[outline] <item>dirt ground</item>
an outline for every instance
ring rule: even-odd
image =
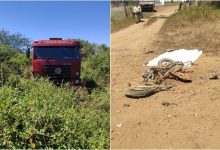
[[[111,149],[119,149],[166,148],[187,148],[191,149],[204,148],[210,148],[215,149],[220,148],[220,80],[209,80],[210,73],[216,72],[220,77],[220,55],[205,53],[200,57],[190,69],[192,73],[186,73],[192,77],[192,83],[184,83],[177,81],[169,81],[176,86],[168,91],[163,91],[149,97],[141,99],[132,99],[124,97],[124,92],[128,89],[139,85],[143,85],[143,79],[141,76],[148,68],[143,67],[143,63],[155,57],[157,52],[145,55],[145,52],[150,50],[151,45],[158,37],[158,32],[169,15],[175,12],[178,6],[166,6],[155,13],[155,16],[163,16],[158,18],[155,22],[146,26],[147,19],[138,24],[135,24],[127,28],[111,34]],[[164,101],[174,104],[167,106],[162,105]]]

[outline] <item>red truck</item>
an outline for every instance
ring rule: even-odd
[[[66,82],[70,82],[75,85],[79,85],[80,83],[80,70],[81,64],[80,47],[80,43],[79,41],[71,40],[62,40],[62,38],[51,38],[48,40],[41,40],[33,41],[32,44],[32,70],[33,76],[34,78],[45,77],[49,77],[49,79],[58,83]]]

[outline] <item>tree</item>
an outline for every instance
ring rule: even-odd
[[[0,31],[0,44],[7,45],[13,47],[15,49],[19,50],[23,50],[27,48],[28,47],[30,47],[30,39],[26,37],[20,33],[10,33],[10,32],[3,29],[1,30]]]

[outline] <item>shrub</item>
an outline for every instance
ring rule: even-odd
[[[92,55],[83,62],[82,67],[82,75],[81,75],[83,82],[85,82],[89,80],[93,80],[94,81],[100,85],[107,85],[109,84],[110,74],[110,58],[109,49],[102,49],[96,54]]]
[[[5,61],[9,59],[17,53],[14,49],[8,46],[4,45],[0,45],[0,62],[1,62]]]
[[[8,80],[9,77],[12,76],[17,76],[29,78],[31,77],[30,62],[31,62],[30,59],[27,59],[24,54],[13,51],[13,49],[10,49],[8,46],[7,49],[4,54],[5,54],[4,61],[0,62],[0,85],[4,85]]]
[[[16,85],[10,85],[0,88],[0,102],[1,100],[0,109],[2,110],[0,116],[0,144],[0,148],[74,148],[109,148],[109,114],[108,107],[104,112],[102,107],[93,107],[85,105],[77,105],[77,96],[73,90],[73,89],[67,87],[61,88],[55,86],[46,80],[42,79],[35,81],[20,78],[19,81],[16,81]],[[97,96],[101,95],[97,92],[89,97],[83,97],[91,101],[95,98],[97,102],[104,102],[100,96],[97,100]],[[104,105],[109,100],[109,96],[105,96]]]

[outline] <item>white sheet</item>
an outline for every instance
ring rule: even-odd
[[[149,61],[147,64],[147,66],[156,66],[158,64],[159,60],[164,59],[162,58],[167,58],[171,59],[175,61],[180,61],[184,63],[184,67],[190,67],[191,65],[190,61],[191,62],[193,62],[198,59],[203,52],[202,51],[202,50],[195,49],[193,50],[180,49],[178,50],[174,50],[170,52],[166,52]]]

